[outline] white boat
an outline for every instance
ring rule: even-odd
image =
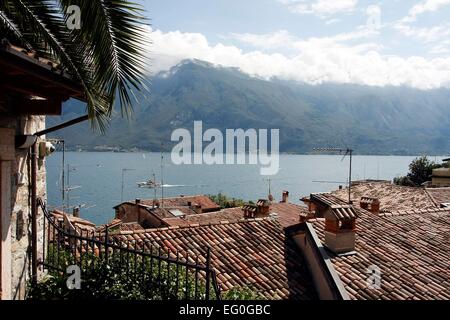
[[[146,188],[150,189],[161,188],[162,184],[160,182],[156,181],[156,179],[154,176],[153,179],[150,179],[144,182],[141,182],[137,183],[139,188]]]

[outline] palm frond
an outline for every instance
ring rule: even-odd
[[[13,34],[18,41],[25,43],[40,55],[58,62],[81,83],[84,89],[87,102],[87,110],[94,126],[99,128],[103,131],[113,112],[115,98],[118,96],[122,114],[130,115],[132,110],[132,98],[135,90],[146,89],[144,82],[147,39],[142,28],[146,21],[139,6],[126,0],[0,0],[0,28],[4,29]],[[67,10],[70,5],[77,5],[81,10],[82,26],[80,30],[69,30],[66,24],[69,14]]]
[[[131,98],[134,90],[147,89],[143,84],[145,72],[145,50],[148,43],[142,29],[146,19],[141,15],[142,10],[139,6],[124,0],[98,0],[92,1],[74,0],[59,0],[65,11],[69,5],[77,5],[81,8],[82,26],[81,30],[76,30],[78,37],[89,43],[92,49],[92,55],[96,69],[95,82],[108,93],[110,100],[109,113],[113,111],[113,102],[118,94],[122,114],[129,116],[132,110],[132,103]]]
[[[75,59],[67,52],[67,48],[71,48],[70,32],[66,31],[64,19],[62,16],[56,14],[48,1],[35,1],[15,0],[17,12],[23,17],[34,31],[34,35],[38,35],[46,47],[48,51],[52,52],[60,61],[68,71],[74,75],[84,88],[88,106],[87,110],[90,118],[94,121],[93,124],[99,127],[101,131],[104,131],[107,118],[106,117],[108,106],[108,102],[104,94],[96,90],[94,82],[89,78],[89,74],[93,74],[93,70],[89,70],[89,66],[85,64],[81,63],[81,59]]]
[[[0,10],[0,25],[6,30],[10,32],[14,35],[16,39],[23,39],[23,35],[22,34],[18,28],[8,17],[4,11]],[[26,49],[30,50],[32,49],[31,45],[27,42],[23,41],[24,46],[25,44]]]

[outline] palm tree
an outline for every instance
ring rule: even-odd
[[[145,88],[144,82],[145,50],[148,41],[144,34],[144,27],[146,20],[143,16],[143,11],[140,6],[127,0],[0,0],[0,36],[29,50],[34,51],[37,55],[59,63],[83,86],[87,103],[87,110],[93,126],[103,130],[111,116],[117,94],[122,114],[131,115],[133,91]],[[80,9],[81,28],[68,28],[68,20],[72,17],[74,5]]]

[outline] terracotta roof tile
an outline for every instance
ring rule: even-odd
[[[178,197],[164,198],[164,207],[189,207],[189,201],[192,205],[195,204],[201,205],[203,211],[209,211],[220,210],[220,206],[213,201],[206,195],[196,195],[192,196],[182,196]],[[153,200],[141,200],[141,204],[151,206],[153,205]]]
[[[223,224],[215,224],[180,227],[176,229],[150,229],[143,233],[135,234],[143,241],[149,239],[154,245],[159,246],[166,250],[179,250],[180,254],[195,253],[204,258],[208,245],[211,249],[212,264],[217,274],[218,282],[222,290],[228,291],[235,286],[249,286],[268,299],[313,299],[317,297],[311,278],[302,255],[293,240],[286,236],[282,225],[274,219],[253,219],[249,220]]]
[[[361,209],[357,209],[359,216],[357,224],[356,255],[340,257],[333,256],[331,260],[349,295],[353,299],[448,299],[450,292],[450,209],[419,210],[403,215],[375,215]],[[372,265],[377,265],[381,271],[381,288],[376,290],[368,288],[366,281],[368,277],[367,268]],[[322,241],[324,241],[324,219],[316,219],[310,221]]]
[[[445,187],[441,188],[427,188],[426,191],[428,194],[432,199],[436,206],[440,206],[443,204],[450,204],[450,187]]]
[[[359,203],[362,197],[378,198],[380,202],[380,209],[388,212],[404,210],[410,210],[418,208],[424,209],[437,207],[437,206],[424,188],[400,186],[385,182],[374,182],[372,183],[361,183],[356,185],[352,185],[351,196],[355,206],[359,206]],[[348,199],[348,188],[343,189],[334,191],[331,193],[343,200]]]

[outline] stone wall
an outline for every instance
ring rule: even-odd
[[[2,252],[2,268],[8,268],[8,263],[11,269],[9,273],[11,284],[10,289],[2,292],[3,298],[10,299],[24,299],[26,295],[26,285],[30,278],[31,270],[31,186],[31,171],[30,162],[28,157],[29,149],[15,149],[13,140],[14,157],[12,161],[8,161],[10,186],[2,185],[2,193],[9,187],[10,201],[9,212],[2,211],[2,221],[10,224],[2,227],[8,234],[2,234],[2,240],[5,244],[2,248],[11,248],[6,252]],[[8,128],[14,131],[15,135],[26,134],[33,134],[37,131],[44,129],[45,125],[45,116],[29,116],[17,117],[0,115],[0,128]],[[37,186],[37,196],[46,199],[46,174],[44,161],[38,161]],[[43,223],[41,210],[38,210],[38,248],[42,248],[43,234]],[[9,285],[2,284],[5,289]]]

